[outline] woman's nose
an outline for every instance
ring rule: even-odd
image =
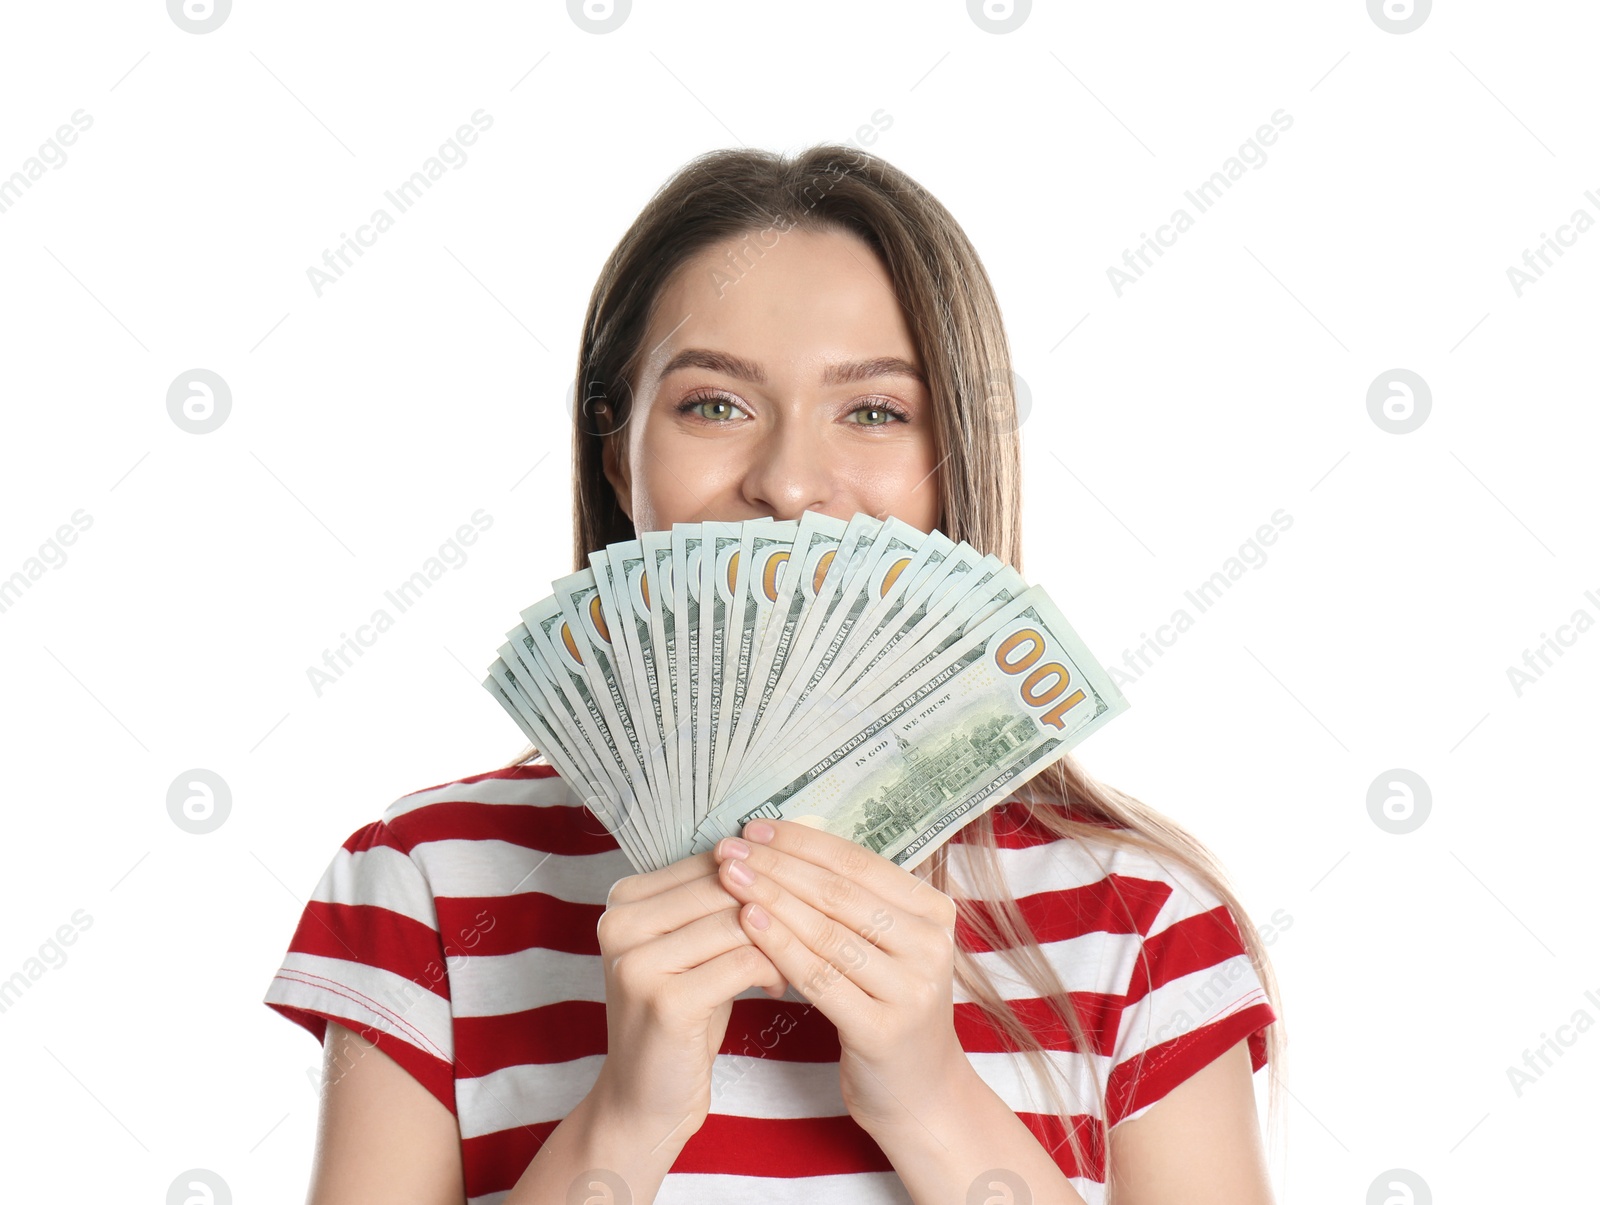
[[[747,501],[766,510],[777,520],[797,519],[808,510],[826,510],[832,500],[834,467],[829,464],[824,444],[815,432],[800,429],[796,423],[782,424],[755,447],[744,477],[743,488]]]

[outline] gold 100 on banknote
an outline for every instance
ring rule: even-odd
[[[847,521],[809,512],[802,519],[681,524],[591,553],[589,568],[554,581],[551,595],[523,610],[483,683],[642,873],[710,848],[755,816],[795,820],[847,837],[911,869],[966,823],[1010,794],[1128,706],[1119,690],[1044,592],[994,556],[902,522],[857,514]]]

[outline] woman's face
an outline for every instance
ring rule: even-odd
[[[668,530],[674,522],[737,521],[760,517],[795,520],[810,509],[844,520],[857,512],[900,519],[925,532],[939,525],[939,484],[931,397],[906,322],[883,266],[869,247],[853,234],[791,230],[763,250],[756,236],[713,246],[684,264],[664,288],[653,311],[628,423],[605,444],[605,474],[638,532]]]

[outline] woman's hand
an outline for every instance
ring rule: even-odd
[[[920,1104],[961,1088],[974,1073],[954,1031],[953,1008],[955,902],[951,898],[888,859],[849,840],[794,821],[751,821],[743,831],[749,843],[727,837],[714,846],[720,885],[745,905],[738,913],[743,929],[774,966],[834,1023],[839,1035],[841,1092],[852,1117],[867,1131],[903,1125]],[[753,873],[751,884],[738,881],[736,866]]]
[[[608,1053],[590,1095],[597,1107],[627,1124],[683,1142],[702,1125],[710,1109],[713,1063],[724,1039],[733,997],[756,985],[775,998],[786,990],[785,978],[751,941],[736,920],[740,902],[722,889],[711,852],[685,858],[652,872],[624,877],[613,885],[597,927],[605,978]]]

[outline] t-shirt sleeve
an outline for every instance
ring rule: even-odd
[[[441,939],[433,893],[422,870],[383,821],[377,821],[353,833],[334,856],[303,911],[286,954],[263,999],[268,1006],[307,1029],[321,1044],[330,1019],[360,1034],[406,1069],[454,1114],[453,1032],[447,957]]]
[[[1164,875],[1174,888],[1142,939],[1142,956],[1136,953],[1115,1037],[1107,1098],[1107,1128],[1141,1116],[1167,1093],[1241,1041],[1247,1041],[1253,1072],[1267,1063],[1266,1027],[1277,1019],[1230,908],[1201,881],[1185,870]]]

